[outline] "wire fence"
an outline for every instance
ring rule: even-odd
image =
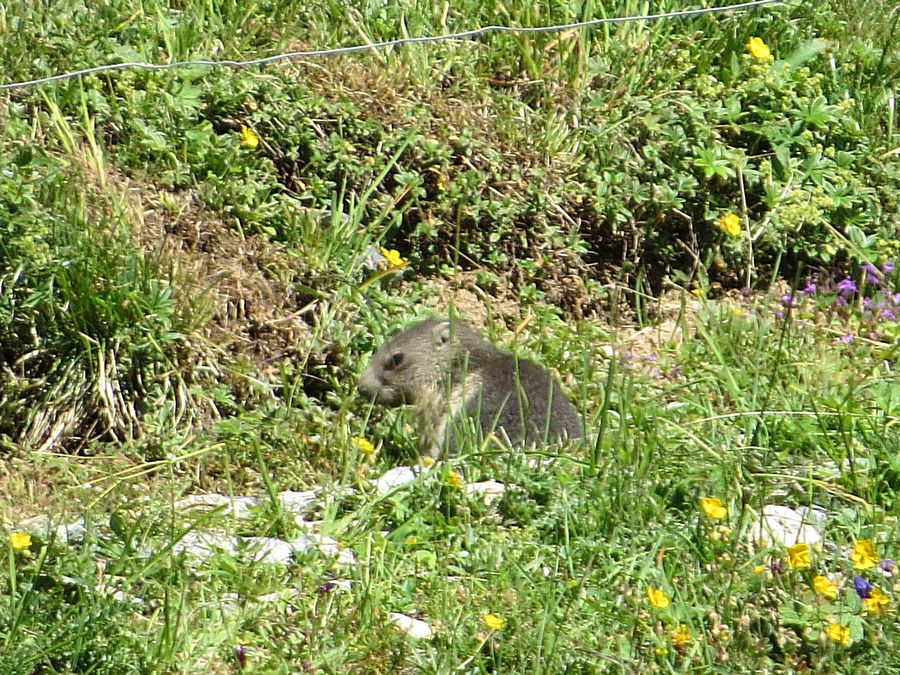
[[[571,23],[534,27],[516,27],[493,25],[461,32],[429,36],[408,37],[379,42],[316,50],[285,52],[265,57],[246,60],[189,60],[160,64],[141,62],[126,62],[101,65],[34,79],[0,84],[0,91],[35,87],[41,85],[99,73],[132,69],[141,69],[158,71],[189,67],[230,68],[245,68],[282,62],[352,54],[372,50],[381,50],[410,45],[475,39],[491,33],[527,34],[560,33],[575,29],[588,29],[607,24],[679,19],[711,14],[728,13],[748,10],[767,5],[783,4],[784,0],[752,0],[752,1],[722,6],[622,17],[611,17]]]

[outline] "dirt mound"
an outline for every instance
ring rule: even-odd
[[[212,317],[207,325],[212,342],[232,355],[249,359],[261,374],[276,370],[281,359],[295,354],[298,347],[309,339],[310,328],[304,317],[315,306],[293,288],[291,267],[297,264],[279,244],[257,236],[243,237],[241,233],[197,206],[188,194],[159,193],[142,199],[140,218],[135,234],[138,243],[148,256],[158,259],[179,279],[179,291],[190,297],[204,299]]]

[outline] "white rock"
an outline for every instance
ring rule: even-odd
[[[317,533],[310,533],[291,540],[288,544],[297,552],[304,552],[314,549],[324,554],[336,556],[337,562],[341,564],[353,565],[356,561],[352,551],[341,546],[337,541],[330,537]]]
[[[397,487],[407,483],[413,481],[422,470],[417,467],[401,466],[389,470],[375,481],[376,491],[380,494],[384,494]]]
[[[278,493],[278,499],[282,509],[294,515],[300,515],[308,512],[314,509],[318,501],[318,493],[314,490],[300,492],[296,491],[285,491]]]
[[[489,480],[465,485],[465,493],[470,496],[480,496],[485,504],[489,505],[501,497],[506,489],[504,484],[494,480]]]
[[[246,518],[250,516],[253,509],[258,507],[262,502],[261,498],[241,496],[235,497],[213,493],[206,494],[190,495],[175,503],[176,508],[183,511],[194,509],[208,509],[221,508],[224,514],[233,515],[238,518]]]
[[[804,519],[804,521],[813,525],[818,528],[823,527],[828,517],[827,510],[821,506],[813,504],[811,507],[803,506],[799,506],[796,510]]]
[[[765,505],[759,517],[751,526],[748,535],[749,540],[755,547],[764,548],[777,544],[788,546],[803,543],[812,546],[821,543],[822,537],[814,525],[810,524],[812,518],[786,506],[776,505]]]
[[[64,524],[57,526],[56,531],[57,538],[68,543],[73,543],[82,541],[86,533],[86,529],[84,524],[84,520],[79,520],[72,523]]]
[[[256,562],[267,563],[273,563],[286,565],[292,562],[295,549],[290,543],[280,539],[269,537],[246,537],[245,539],[237,538],[239,543],[247,545],[253,553],[253,558]]]
[[[430,639],[433,635],[433,631],[429,625],[425,622],[403,614],[395,612],[390,612],[390,622],[399,629],[412,637],[420,639]]]
[[[220,552],[234,556],[237,552],[237,538],[222,532],[215,531],[205,532],[192,531],[185,534],[172,548],[174,553],[199,560],[206,560],[212,557],[215,553]]]
[[[254,597],[254,600],[259,603],[267,603],[276,602],[282,600],[289,600],[300,594],[297,589],[290,588]]]
[[[335,556],[338,562],[344,564],[355,564],[355,557],[351,551],[340,546],[337,541],[327,536],[315,533],[300,536],[288,542],[277,538],[269,537],[239,537],[216,531],[210,532],[191,531],[172,547],[174,552],[198,560],[207,560],[218,552],[238,557],[243,549],[247,549],[253,561],[286,565],[294,561],[294,553],[315,550],[326,555]]]
[[[53,535],[58,543],[68,544],[82,541],[86,533],[85,523],[83,519],[66,524],[61,524],[54,527],[49,516],[41,515],[18,522],[13,529],[28,532],[47,540]]]

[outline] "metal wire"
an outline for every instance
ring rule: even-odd
[[[316,50],[286,52],[266,57],[240,61],[236,60],[191,60],[160,64],[141,62],[130,62],[102,65],[30,80],[0,84],[0,91],[31,87],[92,74],[129,69],[166,70],[183,67],[219,67],[242,68],[269,64],[284,61],[301,60],[350,54],[373,50],[380,50],[412,44],[419,44],[457,40],[474,39],[490,33],[535,34],[566,31],[574,29],[589,28],[607,24],[674,19],[745,10],[772,4],[783,4],[784,0],[753,0],[749,2],[721,6],[624,17],[612,17],[572,23],[537,27],[514,27],[493,25],[456,33],[431,36],[409,37],[368,44]]]

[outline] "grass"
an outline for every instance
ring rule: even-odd
[[[0,672],[584,672],[889,672],[897,668],[897,559],[900,413],[896,371],[900,285],[898,223],[896,7],[885,1],[861,5],[833,0],[766,7],[752,12],[531,36],[506,34],[258,69],[126,70],[0,93],[0,517],[7,533],[0,544]],[[5,82],[123,60],[227,59],[460,30],[496,23],[532,26],[643,13],[642,3],[303,3],[25,3],[0,9],[0,67]],[[478,323],[494,342],[551,367],[582,412],[591,436],[583,446],[524,452],[477,445],[386,493],[372,483],[391,468],[415,462],[417,442],[407,413],[371,408],[354,391],[369,354],[402,325],[453,307]],[[803,551],[753,541],[762,512],[772,506],[818,508],[822,544]],[[297,551],[286,565],[262,561],[251,536],[290,541],[310,531],[338,547]],[[184,509],[179,500],[208,492],[259,499],[246,514]],[[181,554],[182,543],[211,532],[237,542],[234,552]],[[392,625],[392,612],[423,620],[434,635],[416,639]],[[316,506],[294,514],[280,493],[315,489]],[[465,486],[488,479],[504,483],[504,494],[490,504]],[[400,272],[379,267],[382,246],[407,262]],[[747,53],[753,36],[762,37],[773,58]]]

